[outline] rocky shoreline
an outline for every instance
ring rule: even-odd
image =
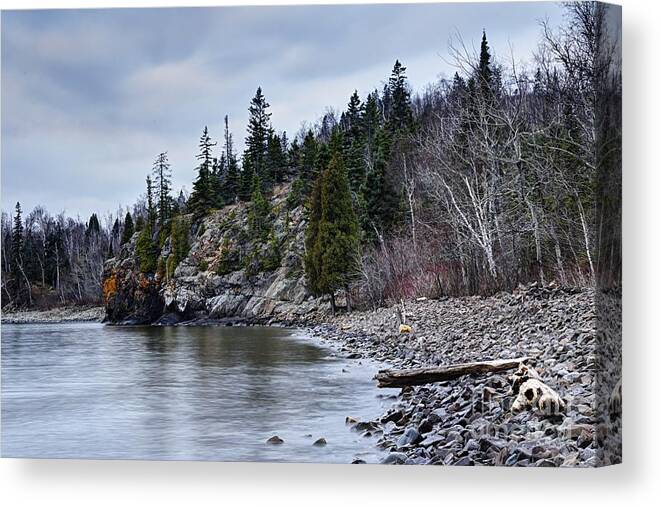
[[[340,315],[308,328],[312,335],[331,344],[349,358],[369,357],[396,368],[406,368],[525,356],[534,357],[531,362],[543,378],[567,403],[566,414],[547,417],[537,411],[527,411],[514,415],[509,410],[513,400],[508,373],[464,377],[451,381],[401,389],[392,407],[378,420],[359,421],[348,415],[347,424],[356,432],[380,435],[379,446],[387,453],[382,463],[396,464],[495,465],[549,467],[589,467],[619,463],[621,459],[621,418],[610,415],[608,405],[611,391],[619,379],[621,357],[598,357],[606,351],[619,351],[619,347],[603,346],[619,339],[619,329],[604,329],[597,317],[594,289],[565,289],[555,286],[541,287],[534,284],[511,293],[503,293],[490,297],[472,297],[406,302],[407,323],[413,327],[413,333],[399,334],[395,308]],[[609,313],[621,311],[620,297],[599,297],[599,305],[611,305]]]
[[[104,307],[100,306],[92,307],[62,307],[45,310],[11,311],[13,312],[2,311],[1,318],[2,324],[30,324],[53,323],[80,322],[100,322],[104,319],[105,313]]]
[[[321,308],[305,313],[296,319],[196,318],[184,321],[166,314],[153,325],[283,325],[304,329],[314,338],[334,348],[337,353],[358,361],[368,358],[393,368],[409,368],[528,356],[543,380],[556,390],[567,404],[566,412],[558,416],[545,416],[537,410],[511,414],[510,372],[467,376],[441,383],[383,391],[382,396],[394,399],[388,412],[375,420],[361,421],[347,413],[347,426],[361,434],[379,436],[378,444],[385,454],[382,464],[496,465],[548,467],[591,467],[621,462],[621,418],[610,414],[609,403],[612,390],[621,377],[621,330],[616,326],[621,320],[621,296],[595,290],[532,285],[487,297],[478,296],[432,300],[423,298],[405,303],[406,322],[413,330],[409,333],[400,333],[396,307],[331,316]],[[2,313],[2,323],[102,321],[104,308],[61,308],[44,312]]]

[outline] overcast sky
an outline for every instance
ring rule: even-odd
[[[26,211],[41,203],[51,211],[86,217],[93,211],[103,214],[133,202],[144,189],[144,180],[157,153],[168,150],[176,187],[189,186],[195,174],[195,153],[202,128],[207,124],[214,139],[221,138],[223,115],[228,114],[237,145],[243,146],[248,103],[260,84],[271,106],[273,127],[294,136],[304,121],[313,122],[329,107],[343,108],[355,87],[361,96],[386,81],[395,59],[402,60],[414,91],[455,72],[448,60],[448,40],[459,31],[466,42],[478,47],[483,27],[496,57],[509,58],[511,46],[518,61],[528,61],[539,40],[539,19],[548,18],[555,24],[562,19],[559,5],[550,3],[521,3],[265,7],[19,11],[2,11],[1,153],[2,175],[2,209],[10,210],[18,199]]]

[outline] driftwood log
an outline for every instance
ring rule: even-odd
[[[413,369],[397,370],[392,370],[388,369],[379,371],[374,377],[378,382],[378,387],[383,388],[412,386],[445,381],[454,379],[464,375],[477,374],[493,373],[517,368],[520,364],[530,360],[530,357],[518,357],[520,358],[465,363],[445,366]]]

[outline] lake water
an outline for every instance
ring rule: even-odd
[[[2,325],[1,450],[3,457],[322,462],[349,463],[356,457],[376,463],[383,454],[375,447],[375,439],[361,436],[344,425],[346,415],[365,420],[375,418],[387,409],[386,391],[376,389],[372,377],[378,365],[340,358],[300,332],[276,328],[254,327],[109,327],[97,323]],[[276,434],[286,441],[281,445],[265,444],[266,439]],[[324,448],[311,445],[320,436],[329,442]]]

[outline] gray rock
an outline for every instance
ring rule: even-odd
[[[279,445],[284,443],[284,440],[279,437],[280,436],[274,435],[267,440],[266,443],[274,445]]]
[[[420,439],[420,434],[415,428],[409,427],[405,431],[397,441],[397,447],[403,447],[417,443]]]
[[[380,464],[404,464],[407,459],[407,454],[400,452],[392,452],[382,460]]]

